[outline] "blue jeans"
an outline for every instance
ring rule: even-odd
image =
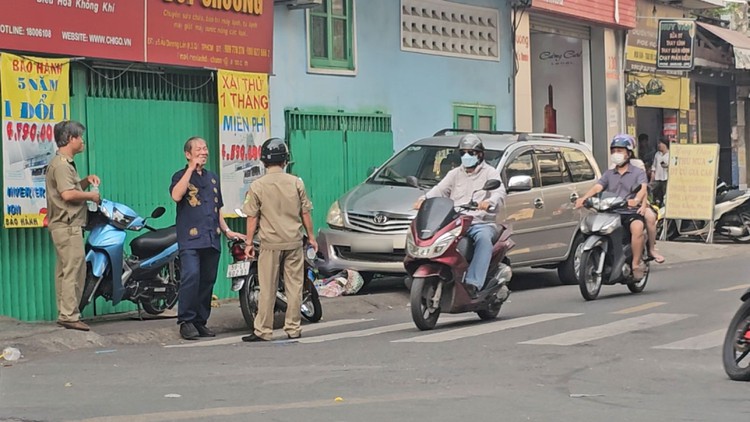
[[[465,283],[476,286],[479,291],[483,288],[489,267],[492,255],[493,245],[492,239],[495,235],[497,230],[494,224],[475,224],[470,227],[467,234],[474,242],[474,254],[469,266],[467,274],[465,278]]]

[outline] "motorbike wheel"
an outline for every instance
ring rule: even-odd
[[[180,276],[179,257],[174,262],[163,267],[161,276],[167,279],[166,291],[150,298],[141,299],[140,304],[145,312],[152,315],[161,315],[165,310],[173,308],[177,302],[178,298],[178,293],[180,282]]]
[[[79,312],[82,312],[85,307],[90,303],[93,298],[93,295],[98,286],[98,278],[93,275],[90,267],[87,268],[86,278],[83,290],[82,296],[79,303]]]
[[[670,220],[666,227],[667,232],[666,233],[666,240],[671,241],[677,239],[680,235],[678,232],[676,224],[673,220]],[[664,225],[665,219],[659,219],[657,222],[657,226],[656,230],[657,236],[657,240],[661,239],[662,233],[665,229]]]
[[[723,363],[725,371],[730,379],[738,381],[750,381],[750,301],[745,301],[736,313],[731,321],[724,340],[723,349]]]
[[[259,290],[257,289],[258,281],[257,268],[253,267],[250,271],[244,284],[240,291],[239,298],[240,306],[246,325],[252,331],[254,327],[254,321],[258,311],[258,302]]]
[[[602,276],[596,274],[603,250],[601,247],[594,247],[593,249],[582,252],[580,259],[579,278],[578,276],[580,291],[585,300],[594,300],[598,297],[602,284]]]
[[[750,232],[750,214],[746,213],[747,212],[743,212],[739,215],[746,229]],[[750,235],[746,235],[748,236],[734,237],[730,237],[734,242],[741,243],[750,243]]]
[[[433,302],[433,300],[439,280],[435,278],[431,279],[419,278],[414,278],[412,284],[410,295],[410,302],[412,318],[416,326],[421,330],[430,330],[435,327],[441,311],[439,302],[436,306]]]
[[[312,323],[318,322],[322,317],[322,308],[317,290],[313,284],[308,279],[305,282],[305,287],[303,291],[303,297],[301,313],[305,319]]]

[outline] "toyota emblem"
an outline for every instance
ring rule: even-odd
[[[377,224],[382,225],[388,222],[388,217],[382,214],[378,214],[373,217],[373,222]]]

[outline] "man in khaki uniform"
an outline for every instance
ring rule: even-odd
[[[101,203],[99,192],[84,192],[90,185],[98,186],[101,180],[95,175],[90,175],[83,179],[79,178],[73,158],[77,154],[83,152],[85,146],[82,136],[85,128],[81,123],[74,121],[64,121],[55,125],[54,130],[55,141],[58,147],[57,154],[48,165],[46,175],[46,192],[48,215],[48,226],[56,253],[55,283],[58,314],[57,324],[68,329],[88,331],[90,326],[80,321],[79,305],[86,276],[85,252],[83,242],[83,228],[86,224],[87,214],[86,200]]]
[[[252,238],[259,227],[260,248],[258,262],[258,269],[260,292],[258,303],[258,310],[254,323],[254,332],[241,339],[247,342],[272,340],[275,302],[280,270],[283,264],[285,290],[287,301],[284,330],[290,340],[301,337],[301,306],[304,272],[304,258],[301,229],[304,225],[310,244],[317,252],[317,244],[314,237],[311,215],[312,205],[305,191],[303,182],[299,178],[283,172],[289,157],[287,145],[280,138],[270,138],[261,147],[261,160],[266,168],[266,174],[252,183],[246,203],[243,209],[247,216],[247,241],[246,254],[251,257],[255,254]]]

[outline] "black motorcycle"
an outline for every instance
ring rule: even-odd
[[[227,244],[233,258],[233,263],[228,266],[227,275],[232,281],[232,290],[239,292],[240,307],[247,326],[252,330],[257,313],[260,288],[258,278],[257,255],[253,258],[248,258],[245,253],[246,242],[241,239],[230,239]],[[301,315],[310,322],[318,322],[322,317],[322,308],[317,290],[314,284],[316,277],[316,262],[318,258],[313,248],[309,246],[306,236],[304,240],[305,250],[303,293],[301,305]],[[283,272],[281,270],[274,311],[281,313],[285,312],[287,307],[287,299],[284,291]],[[259,251],[260,243],[256,240],[254,244],[255,250]]]
[[[725,337],[723,348],[723,363],[725,371],[732,380],[743,381],[750,381],[750,289],[744,292],[741,298],[743,302],[731,321]]]

